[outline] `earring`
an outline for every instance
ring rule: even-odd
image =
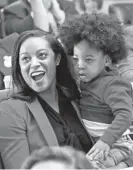
[[[56,66],[59,66],[59,62],[57,60]]]

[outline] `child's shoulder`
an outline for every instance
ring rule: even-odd
[[[103,77],[102,81],[100,81],[104,83],[104,88],[106,92],[106,90],[109,91],[107,90],[116,91],[124,91],[122,90],[130,91],[131,93],[132,89],[132,86],[130,82],[124,78],[118,75],[119,76],[109,76]]]
[[[128,86],[132,86],[131,85],[130,81],[129,81],[123,77],[119,75],[115,75],[113,76],[107,76],[103,77],[102,81],[106,83],[107,84],[111,84],[109,83],[113,84],[111,83],[122,84],[127,84]]]

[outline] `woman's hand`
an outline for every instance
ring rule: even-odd
[[[100,161],[106,160],[107,157],[109,153],[110,147],[108,144],[100,140],[91,148],[92,149],[88,152],[87,157],[91,160],[102,160]]]

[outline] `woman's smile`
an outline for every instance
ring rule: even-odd
[[[31,88],[35,91],[37,92],[41,92],[46,90],[47,88],[55,83],[56,67],[56,65],[54,53],[48,41],[42,38],[32,37],[33,38],[28,38],[28,39],[24,41],[20,49],[20,59],[19,59],[21,70],[22,75],[25,81],[28,85]],[[31,42],[32,40],[32,44]]]
[[[43,79],[45,75],[46,71],[35,71],[31,73],[31,78],[37,83],[43,80]]]

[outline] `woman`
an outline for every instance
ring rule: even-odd
[[[56,72],[56,67],[58,67],[59,63],[65,63],[61,60],[65,60],[65,54],[61,45],[59,41],[52,35],[47,34],[47,35],[40,31],[28,31],[21,34],[17,41],[15,45],[13,58],[12,63],[12,76],[16,91],[10,99],[2,102],[0,105],[0,150],[3,167],[8,169],[13,168],[15,169],[20,168],[24,160],[35,150],[44,146],[61,146],[68,145],[72,147],[83,151],[87,153],[92,146],[92,142],[89,136],[84,128],[79,116],[77,107],[74,101],[72,101],[72,98],[66,89],[58,84],[59,82],[65,83],[59,79],[62,79],[61,74],[59,74],[60,69],[63,68],[62,72],[63,77],[67,80],[67,71],[66,62],[62,68],[60,65]],[[58,75],[58,83],[57,84],[56,78],[56,74]]]

